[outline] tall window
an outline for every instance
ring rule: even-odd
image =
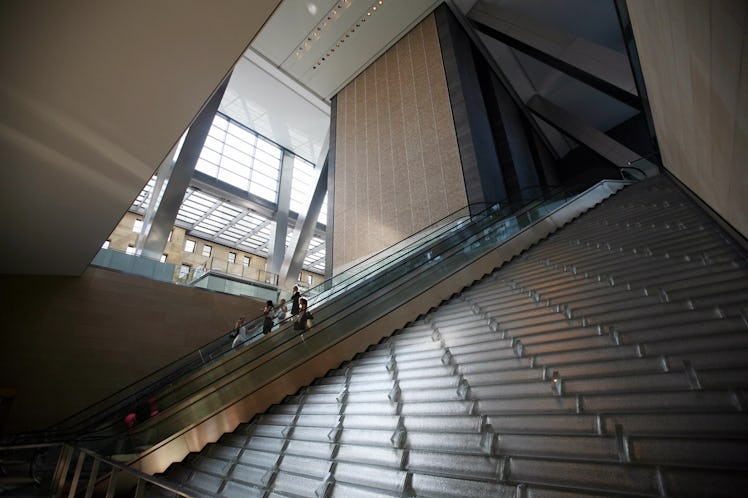
[[[126,249],[126,254],[130,255],[134,255],[136,251],[134,246],[130,245],[128,245],[128,247]]]
[[[202,256],[206,257],[210,257],[212,252],[212,246],[205,244],[202,249]]]
[[[195,241],[187,239],[185,243],[185,249],[184,247],[185,252],[194,253],[195,248],[196,244]]]
[[[182,264],[180,267],[178,278],[181,279],[185,279],[189,275],[191,268],[191,266],[187,264]]]
[[[314,165],[295,155],[294,159],[293,174],[291,190],[290,209],[297,213],[306,213],[306,202],[312,194],[313,190],[316,186],[317,175],[315,171]],[[324,225],[327,225],[327,193],[321,206],[319,215],[316,221]]]
[[[162,254],[160,258],[160,262],[163,263],[165,263],[167,260],[167,254]]]
[[[245,127],[223,115],[216,115],[196,166],[197,170],[274,203],[278,202],[277,198],[281,158],[281,148]]]
[[[139,233],[142,231],[143,223],[142,219],[137,219],[134,221],[133,228],[133,232]]]
[[[315,186],[316,177],[314,169],[314,165],[295,155],[293,167],[293,174],[291,186],[290,205],[290,210],[299,213],[306,213],[305,201],[309,198]]]
[[[248,267],[249,267],[250,263],[250,257],[248,256],[244,256],[243,259],[243,266]]]
[[[326,193],[320,210],[320,212],[317,221],[319,223],[326,226],[327,224],[328,195]]]
[[[228,257],[228,262],[231,263],[235,263],[237,254],[234,252],[229,252]]]
[[[110,245],[111,241],[109,240],[107,240],[103,243],[102,248],[103,249],[108,249]]]

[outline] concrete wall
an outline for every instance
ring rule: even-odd
[[[4,332],[0,336],[0,389],[12,389],[16,392],[6,429],[11,432],[44,428],[84,408],[229,331],[241,313],[253,318],[260,315],[261,302],[255,300],[173,285],[101,269],[88,268],[81,277],[0,276],[0,284],[6,290],[0,306]]]
[[[337,95],[335,178],[333,265],[338,267],[387,247],[466,205],[466,196],[449,99],[434,18],[431,14],[375,62]]]
[[[0,151],[0,162],[5,176],[0,207],[7,219],[24,220],[7,226],[7,243],[0,245],[0,273],[47,275],[80,275],[127,208],[231,69],[281,0],[165,1],[100,2],[92,0],[36,2],[14,1],[0,3]],[[55,258],[46,257],[49,247],[55,247]]]
[[[627,4],[633,27],[664,165],[743,235],[748,236],[748,42],[747,27],[748,3],[740,0],[695,1],[691,0],[628,0]]]

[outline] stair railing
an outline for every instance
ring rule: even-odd
[[[146,486],[156,487],[174,496],[189,498],[195,497],[194,492],[178,485],[144,473],[104,457],[91,450],[64,443],[41,444],[6,446],[0,447],[0,465],[5,475],[0,479],[0,494],[8,493],[14,496],[50,496],[55,498],[66,496],[70,498],[80,496],[87,498],[104,495],[108,498],[116,496],[132,496],[138,498],[143,497]],[[46,455],[54,460],[48,463],[50,469],[39,468],[41,457]],[[8,462],[12,462],[16,467],[16,472],[7,470]],[[18,466],[28,466],[27,470]]]

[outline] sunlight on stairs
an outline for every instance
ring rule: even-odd
[[[748,273],[746,257],[668,178],[659,177],[625,189],[460,294],[255,419],[170,468],[162,476],[195,490],[196,496],[308,496],[331,497],[406,496],[741,496],[748,487]],[[166,496],[152,489],[149,496]]]

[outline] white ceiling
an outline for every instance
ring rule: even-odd
[[[330,114],[330,98],[408,31],[440,2],[436,0],[285,0],[276,10],[236,66],[220,108],[223,113],[314,164],[321,164],[327,149]]]
[[[294,79],[323,99],[329,99],[381,54],[405,34],[441,1],[434,0],[377,0],[286,0],[279,7],[252,43],[252,48],[282,72]]]
[[[330,104],[312,93],[277,69],[259,54],[250,49],[244,55],[235,67],[219,110],[225,114],[310,162],[316,164],[325,158],[320,155],[326,151],[327,132],[330,124]]]

